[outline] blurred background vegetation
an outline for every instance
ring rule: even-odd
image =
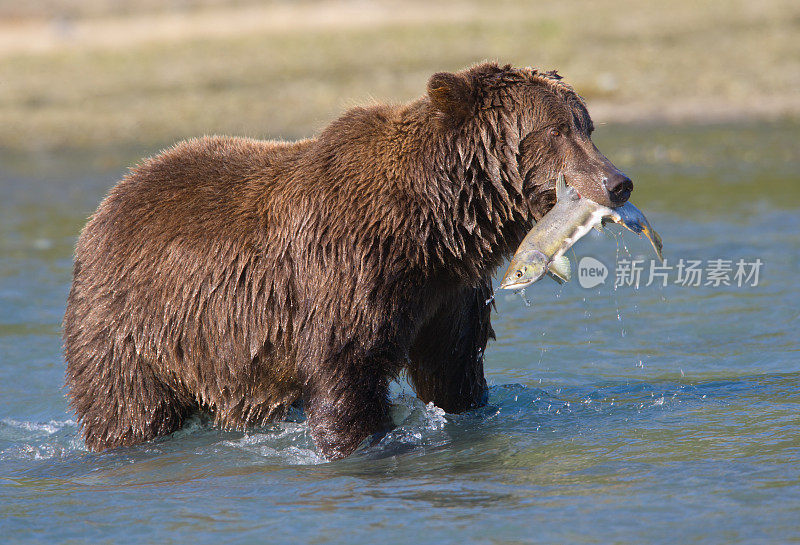
[[[468,1],[364,1],[82,0],[42,0],[26,2],[0,0],[0,156],[6,159],[69,150],[97,157],[96,150],[127,150],[134,155],[195,135],[221,133],[266,138],[297,138],[312,135],[348,107],[373,101],[405,101],[421,95],[432,72],[458,69],[486,59],[559,70],[587,100],[596,123],[697,123],[796,120],[800,114],[800,8],[798,0],[618,1],[570,0],[555,2]]]

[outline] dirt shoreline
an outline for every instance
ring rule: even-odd
[[[471,1],[437,3],[380,1],[238,3],[223,9],[216,0],[185,0],[182,10],[158,8],[159,2],[139,0],[122,11],[105,0],[87,0],[79,9],[62,0],[42,0],[44,13],[28,12],[9,0],[0,2],[0,151],[25,153],[60,149],[147,148],[193,136],[216,133],[292,139],[314,134],[349,107],[380,101],[408,101],[420,95],[430,74],[442,70],[455,70],[486,59],[559,70],[587,100],[596,123],[708,123],[800,119],[800,62],[796,38],[800,33],[800,5],[792,0],[766,0],[754,6],[746,2],[677,0],[668,4],[622,0],[612,4],[583,0],[549,3]]]

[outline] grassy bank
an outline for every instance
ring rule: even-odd
[[[431,72],[459,68],[484,59],[559,69],[587,100],[597,122],[690,121],[796,118],[800,115],[800,57],[796,40],[800,30],[800,5],[793,1],[767,0],[756,6],[746,2],[677,0],[670,3],[625,0],[612,4],[581,0],[557,3],[495,2],[364,2],[236,3],[224,8],[219,1],[183,2],[180,11],[143,0],[138,9],[112,7],[120,4],[94,0],[72,8],[68,2],[46,0],[37,12],[0,0],[0,148],[7,154],[56,149],[151,148],[203,133],[225,133],[274,138],[294,138],[312,134],[348,106],[375,100],[407,100],[420,95]]]

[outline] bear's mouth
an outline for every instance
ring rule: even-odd
[[[539,191],[535,191],[528,199],[530,211],[533,219],[536,223],[555,206],[557,200],[556,197],[555,186],[551,187],[547,187]]]

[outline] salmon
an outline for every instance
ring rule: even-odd
[[[663,260],[661,238],[650,225],[643,213],[630,202],[616,208],[608,208],[580,195],[574,188],[567,186],[563,174],[559,174],[556,185],[557,202],[551,210],[541,218],[525,237],[515,253],[500,285],[501,289],[522,289],[532,284],[548,274],[559,282],[569,281],[571,274],[570,262],[564,253],[593,228],[599,228],[606,222],[618,223],[635,233],[647,236],[656,251],[659,259]]]

